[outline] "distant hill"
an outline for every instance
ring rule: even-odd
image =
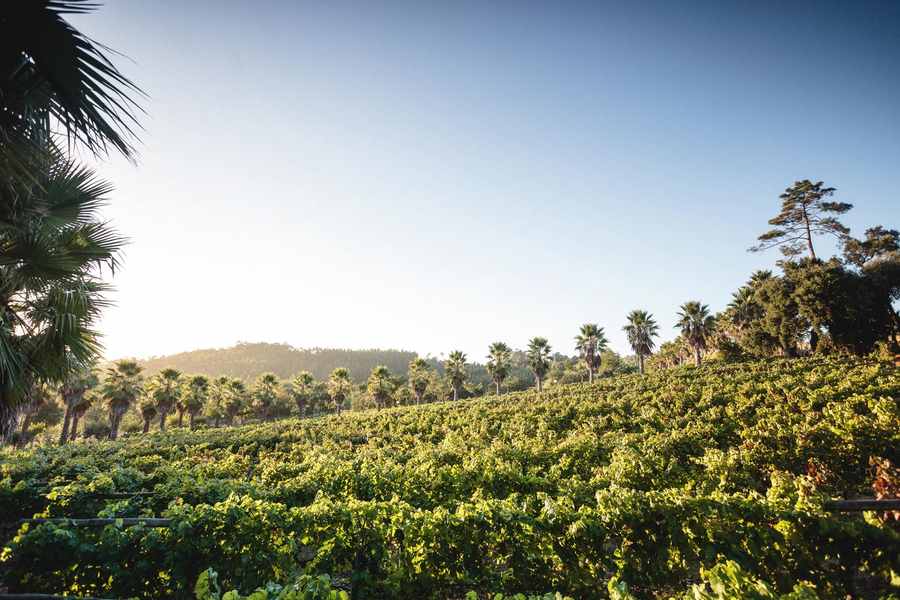
[[[201,349],[167,356],[155,357],[140,361],[148,375],[167,367],[172,367],[187,373],[201,373],[213,376],[227,375],[251,381],[261,373],[272,372],[282,378],[287,378],[303,370],[309,371],[318,379],[326,378],[335,367],[348,367],[354,381],[361,382],[365,380],[372,368],[378,365],[385,365],[395,374],[405,374],[410,360],[417,354],[409,351],[371,349],[363,350],[329,349],[321,348],[299,349],[286,344],[260,343],[242,343],[229,348]]]

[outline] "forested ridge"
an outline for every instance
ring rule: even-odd
[[[386,349],[370,349],[296,348],[287,344],[238,342],[235,346],[226,348],[199,349],[166,356],[154,357],[138,361],[147,375],[152,375],[167,367],[174,368],[187,373],[203,373],[214,377],[221,376],[236,377],[249,382],[262,373],[271,372],[281,378],[286,379],[301,371],[308,371],[318,379],[325,379],[335,368],[342,367],[348,368],[352,380],[358,382],[364,381],[374,366],[385,365],[393,372],[402,373],[417,353],[409,351]]]

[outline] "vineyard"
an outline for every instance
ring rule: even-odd
[[[235,598],[269,586],[253,598],[345,597],[364,598],[479,598],[552,593],[575,598],[884,597],[900,593],[900,533],[894,513],[835,513],[826,504],[839,498],[873,497],[876,477],[882,493],[897,493],[896,465],[900,464],[900,372],[889,364],[835,357],[681,368],[495,397],[225,429],[175,430],[117,441],[0,451],[0,520],[4,521],[0,590],[123,598]],[[105,526],[73,519],[107,519]],[[314,592],[296,591],[297,580]]]

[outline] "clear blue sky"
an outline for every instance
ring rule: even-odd
[[[823,2],[595,3],[451,2],[296,2],[111,0],[98,13],[72,19],[83,30],[129,57],[120,66],[150,94],[138,166],[114,159],[99,168],[117,187],[107,214],[132,240],[116,282],[116,302],[103,321],[109,357],[159,354],[244,341],[285,341],[296,346],[395,347],[438,355],[459,347],[480,361],[495,339],[521,348],[532,335],[548,336],[555,350],[571,353],[575,332],[584,321],[603,325],[618,352],[628,350],[621,329],[627,311],[643,307],[656,315],[665,339],[671,338],[678,304],[697,298],[719,311],[753,269],[773,267],[778,255],[745,252],[779,208],[778,194],[797,178],[821,179],[838,189],[837,199],[856,205],[845,221],[857,235],[870,224],[900,225],[900,2]]]

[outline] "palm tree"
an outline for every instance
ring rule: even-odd
[[[422,397],[428,386],[429,380],[430,366],[424,359],[417,357],[409,362],[408,371],[408,378],[410,388],[415,398],[416,404],[421,404]]]
[[[185,392],[184,403],[189,416],[189,426],[192,431],[195,427],[195,423],[196,417],[201,411],[208,400],[210,384],[208,377],[203,374],[191,376],[188,381]]]
[[[303,417],[309,409],[315,389],[315,380],[312,374],[308,371],[302,371],[295,376],[291,381],[290,388],[290,392],[298,409],[300,417]]]
[[[159,411],[157,402],[151,393],[144,393],[142,396],[138,407],[143,421],[143,428],[142,430],[145,434],[149,432],[152,419],[156,417]]]
[[[0,3],[0,223],[0,312],[5,322],[16,324],[0,330],[0,442],[6,440],[16,428],[18,409],[35,383],[64,384],[69,374],[85,370],[100,354],[98,335],[92,327],[106,303],[103,294],[108,288],[96,274],[102,266],[113,267],[124,240],[95,215],[111,186],[95,179],[92,172],[65,158],[56,144],[57,133],[99,155],[111,147],[129,157],[134,155],[130,140],[140,108],[129,96],[142,94],[106,57],[106,50],[67,24],[62,15],[92,11],[94,6],[85,0],[35,0]]]
[[[680,328],[683,336],[693,350],[695,365],[699,366],[701,362],[701,352],[707,348],[707,339],[712,335],[714,327],[714,318],[710,315],[708,306],[696,301],[691,301],[685,303],[681,306],[676,327]]]
[[[107,369],[107,378],[104,384],[104,395],[109,404],[110,412],[110,427],[109,440],[117,439],[121,419],[141,393],[142,389],[142,378],[141,374],[142,368],[135,360],[124,359],[117,362],[111,367]]]
[[[638,358],[639,366],[639,372],[643,375],[645,358],[651,354],[655,345],[653,338],[658,336],[658,327],[652,315],[645,311],[641,310],[633,310],[627,317],[628,323],[623,329],[626,333],[629,343]]]
[[[466,367],[467,357],[464,352],[457,350],[450,353],[444,366],[446,375],[449,381],[453,391],[453,401],[458,400],[459,390],[467,379],[467,372]]]
[[[243,381],[237,378],[230,378],[228,385],[228,393],[224,408],[228,424],[233,424],[235,417],[242,414],[247,404],[247,388]]]
[[[496,386],[496,394],[499,396],[501,392],[501,384],[507,378],[509,374],[512,352],[509,346],[502,342],[496,342],[490,345],[489,350],[488,360],[486,368]]]
[[[576,344],[576,349],[587,366],[589,377],[589,383],[593,383],[593,377],[596,370],[600,365],[602,352],[608,347],[608,342],[605,336],[604,329],[596,324],[588,324],[581,325],[580,334],[575,338]]]
[[[329,378],[327,386],[329,395],[337,413],[339,414],[343,405],[350,393],[352,388],[349,371],[346,368],[340,367],[333,370]]]
[[[81,399],[74,404],[69,441],[75,441],[77,438],[79,424],[84,415],[93,404],[98,397],[102,396],[102,389],[95,387],[90,389],[82,395]]]
[[[56,131],[62,131],[69,141],[85,147],[95,155],[105,154],[110,147],[129,158],[134,156],[133,139],[140,107],[132,98],[143,96],[142,92],[112,64],[107,55],[107,49],[73,28],[63,17],[68,14],[81,14],[93,11],[97,6],[88,0],[30,0],[26,2],[0,2],[0,107],[0,179],[3,183],[30,179],[35,157],[38,164],[43,147]]]
[[[229,391],[230,378],[226,376],[219,376],[212,381],[210,385],[209,402],[209,408],[208,413],[213,420],[214,427],[219,427],[226,414],[225,408]]]
[[[527,351],[527,359],[529,367],[535,377],[538,392],[542,391],[543,380],[551,366],[551,348],[546,338],[538,337],[530,339]]]
[[[278,379],[274,373],[269,372],[260,375],[255,382],[251,393],[254,411],[265,420],[269,420],[270,416],[270,412],[277,399]]]
[[[731,323],[739,332],[743,331],[758,315],[758,309],[759,307],[754,298],[754,290],[749,285],[745,285],[732,294],[732,298],[727,308]]]
[[[105,294],[110,288],[101,278],[101,268],[115,269],[124,241],[98,214],[104,198],[111,188],[107,183],[97,180],[91,170],[76,167],[56,153],[44,173],[37,177],[33,185],[0,185],[0,299],[0,314],[6,326],[0,327],[0,442],[7,439],[16,428],[19,406],[24,404],[33,385],[45,384],[62,385],[70,375],[89,368],[101,354],[100,336],[94,327],[104,308],[109,305]]]
[[[83,400],[85,393],[98,384],[98,378],[95,372],[89,369],[71,372],[59,388],[59,392],[62,398],[65,409],[65,413],[59,441],[60,445],[66,443],[70,437],[70,429],[73,425],[73,421],[77,412],[76,408]]]
[[[367,382],[367,390],[379,409],[387,407],[395,388],[390,372],[386,366],[377,366],[372,369]]]
[[[157,411],[159,418],[159,431],[165,431],[167,417],[175,407],[179,408],[179,427],[183,424],[182,391],[182,374],[179,370],[172,368],[163,368],[150,382],[150,391],[157,404]]]

